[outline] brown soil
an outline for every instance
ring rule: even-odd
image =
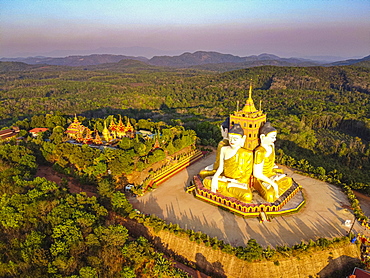
[[[361,208],[366,216],[369,217],[370,217],[370,197],[367,195],[361,193],[357,191],[353,191],[355,195],[359,201]]]
[[[170,156],[167,156],[167,159],[154,163],[154,164],[140,172],[134,172],[131,174],[127,176],[127,179],[128,183],[138,185],[136,184],[141,184],[148,176],[150,171],[154,171],[154,172],[163,166],[166,165],[171,158],[181,154],[189,152],[191,150],[191,146],[189,146],[175,153]]]
[[[87,196],[89,197],[93,196],[97,196],[95,187],[90,185],[83,185],[81,184],[76,180],[70,177],[57,172],[54,170],[49,166],[39,166],[36,173],[36,176],[45,178],[50,181],[57,183],[60,186],[62,182],[62,178],[66,179],[68,182],[68,186],[69,190],[71,193],[75,193],[86,192]]]

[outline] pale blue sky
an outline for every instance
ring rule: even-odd
[[[0,0],[0,57],[11,57],[28,54],[45,54],[57,50],[69,50],[77,54],[102,48],[118,48],[138,46],[155,48],[170,53],[201,50],[214,51],[242,56],[264,53],[276,54],[283,57],[329,55],[347,57],[370,55],[370,0],[209,0],[120,0],[105,0],[101,1],[85,0]]]

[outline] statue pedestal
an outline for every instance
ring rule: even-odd
[[[192,182],[187,192],[192,192],[196,198],[198,198],[202,200],[227,209],[242,216],[249,217],[257,217],[262,212],[268,216],[278,216],[299,211],[300,208],[304,205],[305,201],[302,191],[302,187],[292,179],[292,184],[278,199],[273,202],[268,202],[262,198],[256,190],[253,191],[253,198],[251,202],[247,203],[240,201],[235,198],[222,195],[219,193],[214,193],[203,186],[202,179],[198,176],[194,176]]]

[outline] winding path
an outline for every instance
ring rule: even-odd
[[[62,182],[62,178],[67,179],[68,183],[69,192],[74,193],[86,192],[86,195],[89,197],[93,196],[97,196],[96,192],[96,188],[95,186],[83,185],[71,177],[59,173],[52,169],[52,167],[48,166],[39,166],[37,170],[36,175],[38,177],[43,177],[50,181],[52,181],[58,184],[59,186]]]

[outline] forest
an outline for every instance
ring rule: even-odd
[[[253,86],[253,100],[267,115],[267,119],[278,129],[277,154],[280,163],[296,168],[305,173],[338,185],[370,194],[370,68],[353,66],[299,68],[266,66],[221,73],[191,69],[155,69],[113,66],[102,69],[85,69],[49,66],[33,68],[0,62],[0,85],[1,91],[0,122],[1,130],[18,125],[24,140],[0,144],[0,277],[17,277],[21,274],[38,277],[145,277],[187,277],[185,273],[173,267],[173,263],[161,253],[157,252],[145,238],[132,238],[126,229],[113,220],[112,215],[117,214],[124,216],[132,215],[132,208],[121,191],[135,174],[151,167],[166,156],[194,146],[216,146],[221,139],[219,125],[231,113],[242,107],[248,96],[249,85]],[[122,140],[114,150],[108,148],[103,151],[84,145],[65,144],[65,131],[75,114],[84,125],[101,132],[105,121],[120,116],[132,123],[136,130],[142,129],[161,134],[161,148],[153,151],[155,140],[145,140],[139,136]],[[98,195],[90,197],[83,193],[70,195],[65,184],[59,185],[34,176],[38,165],[47,165],[64,174],[75,177],[82,183],[94,185]],[[37,127],[47,127],[48,131],[34,138],[27,131]]]
[[[70,194],[65,183],[59,185],[44,178],[34,177],[38,164],[37,160],[40,156],[33,150],[30,143],[15,144],[11,143],[0,146],[0,165],[1,169],[0,180],[0,277],[132,277],[189,277],[185,273],[174,267],[173,262],[153,248],[146,238],[141,237],[133,239],[129,234],[126,228],[119,223],[114,215],[126,216],[133,210],[123,193],[115,190],[114,182],[108,178],[100,180],[97,186],[98,194],[88,197],[86,193]]]
[[[231,112],[242,108],[248,94],[249,84],[253,86],[253,97],[256,107],[260,107],[279,132],[277,145],[287,155],[298,161],[303,159],[315,167],[322,167],[328,172],[335,170],[339,172],[344,182],[355,189],[368,191],[370,179],[369,147],[370,133],[370,67],[353,66],[319,67],[287,67],[265,66],[220,73],[193,69],[168,69],[156,67],[140,67],[136,62],[109,64],[94,69],[50,66],[35,68],[28,66],[23,71],[21,63],[0,62],[0,85],[1,91],[0,122],[3,129],[15,124],[25,130],[35,127],[53,127],[59,125],[64,128],[62,120],[52,116],[71,116],[75,114],[85,118],[90,125],[102,130],[102,125],[96,119],[116,115],[123,115],[136,121],[147,119],[155,125],[176,125],[195,131],[201,144],[215,146],[221,137],[218,126]]]

